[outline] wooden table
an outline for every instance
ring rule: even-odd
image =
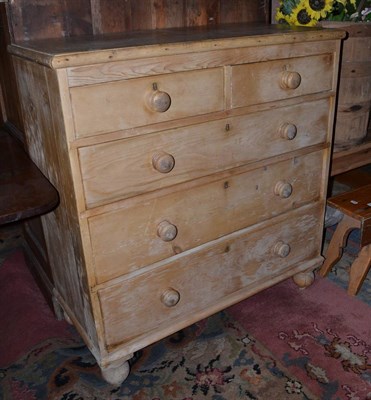
[[[17,221],[45,213],[56,207],[59,201],[58,192],[39,170],[29,157],[19,142],[5,131],[0,130],[0,225]]]

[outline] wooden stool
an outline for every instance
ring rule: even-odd
[[[350,232],[356,228],[360,229],[360,238],[361,249],[358,256],[351,265],[350,272],[348,290],[348,294],[353,295],[357,294],[371,266],[371,184],[359,188],[333,197],[327,200],[327,204],[341,211],[345,215],[339,223],[330,242],[327,252],[325,261],[319,272],[321,276],[326,276],[336,262],[340,260],[345,245]]]

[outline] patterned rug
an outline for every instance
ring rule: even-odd
[[[204,399],[226,400],[235,399],[313,399],[317,398],[299,381],[277,362],[271,354],[225,313],[219,313],[210,318],[139,352],[133,361],[129,377],[121,387],[115,388],[102,381],[99,369],[90,353],[82,343],[58,339],[47,340],[34,348],[14,364],[0,372],[3,399],[31,400],[52,399],[74,400],[79,399],[93,400],[114,399],[152,400],[175,399],[193,400]]]
[[[221,400],[247,399],[266,400],[307,399],[316,400],[371,400],[371,386],[370,345],[371,331],[370,308],[362,299],[370,300],[370,280],[366,280],[358,297],[349,297],[343,288],[347,285],[347,269],[357,251],[354,245],[358,237],[352,236],[345,255],[331,274],[330,279],[317,278],[315,284],[308,289],[300,290],[289,280],[281,283],[226,310],[187,328],[137,353],[131,363],[131,373],[122,386],[114,387],[104,382],[93,358],[75,331],[63,321],[56,321],[48,307],[39,305],[44,301],[25,266],[22,252],[17,252],[8,257],[0,268],[0,293],[5,290],[11,267],[13,274],[10,281],[15,282],[17,274],[23,275],[17,285],[24,285],[33,293],[21,296],[22,288],[13,287],[6,295],[0,298],[0,316],[0,400],[122,400],[196,400],[200,399]],[[12,302],[18,302],[17,312],[8,308]],[[43,321],[42,329],[38,329],[38,321]]]
[[[312,392],[321,399],[371,399],[371,325],[370,306],[355,298],[349,298],[345,291],[326,279],[318,277],[312,286],[305,290],[298,290],[295,284],[289,280],[256,295],[230,308],[229,315],[240,321],[241,325],[264,346],[269,348],[275,359],[284,365],[300,382],[305,382]],[[265,329],[268,321],[270,329]]]

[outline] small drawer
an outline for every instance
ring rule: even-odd
[[[293,211],[288,214],[266,222],[258,228],[242,231],[238,236],[228,237],[162,265],[154,270],[134,277],[115,285],[99,290],[106,346],[112,348],[141,336],[147,336],[162,330],[169,331],[175,322],[183,321],[185,326],[198,320],[196,312],[205,312],[217,303],[226,305],[226,297],[241,291],[241,300],[249,293],[268,286],[270,281],[295,265],[320,256],[319,252],[322,233],[321,221],[323,206],[316,204]]]
[[[127,129],[177,119],[219,111],[224,109],[224,81],[222,68],[201,70],[179,73],[161,75],[109,83],[71,88],[70,92],[76,132],[76,137],[84,137],[109,132]]]
[[[279,100],[316,93],[328,91],[333,88],[333,54],[323,54],[314,56],[293,58],[281,60],[258,63],[246,64],[232,67],[232,107],[235,108]]]
[[[322,174],[324,150],[298,157],[198,186],[191,187],[186,190],[174,192],[165,196],[140,202],[136,205],[89,218],[93,258],[97,282],[101,283],[180,253],[230,233],[244,228],[310,202],[318,200],[322,189],[318,179]]]
[[[326,141],[328,125],[329,99],[315,101],[253,114],[225,119],[123,140],[86,147],[78,149],[87,209],[103,204],[183,182],[238,166]]]

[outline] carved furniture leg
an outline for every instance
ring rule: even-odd
[[[322,277],[326,276],[330,271],[333,266],[339,261],[343,253],[343,249],[346,245],[346,241],[351,231],[356,228],[360,228],[360,222],[351,217],[346,214],[338,225],[334,233],[327,250],[324,263],[319,272]]]
[[[125,381],[129,374],[130,370],[130,366],[128,361],[126,360],[120,364],[107,367],[102,367],[101,365],[101,370],[103,378],[110,384],[115,386],[119,386]]]
[[[350,272],[348,290],[348,294],[353,295],[357,294],[371,266],[371,244],[362,248],[358,256],[351,265]]]

